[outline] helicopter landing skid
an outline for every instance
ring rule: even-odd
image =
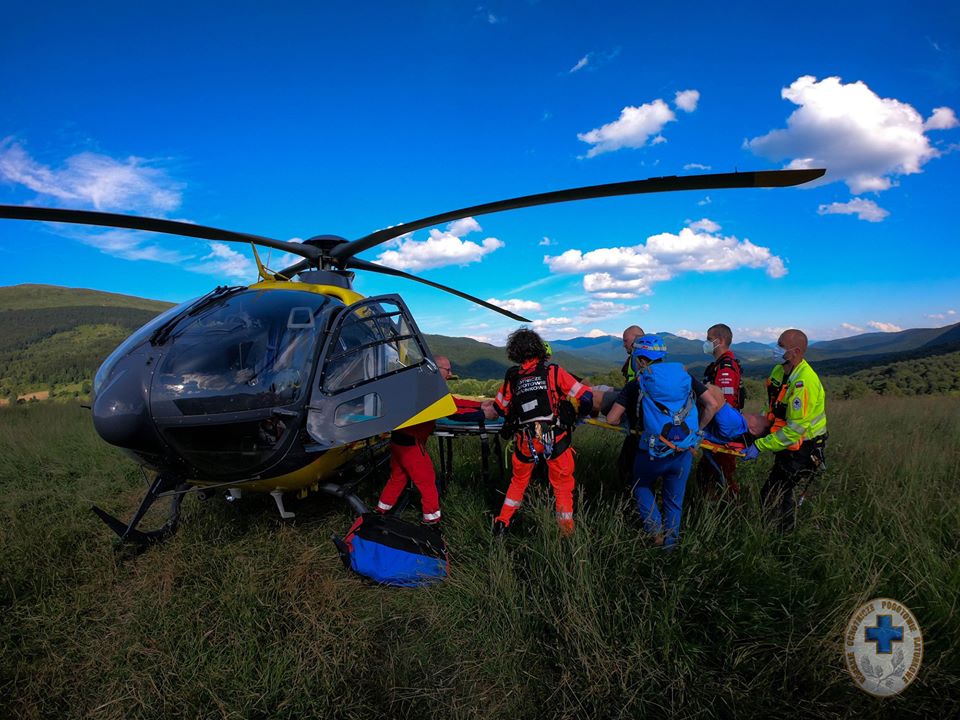
[[[117,534],[121,542],[129,542],[144,546],[158,543],[164,541],[175,533],[178,525],[180,508],[184,493],[179,491],[173,494],[168,518],[160,528],[148,531],[138,530],[137,526],[142,520],[145,514],[161,494],[172,489],[182,491],[188,488],[188,484],[175,484],[175,481],[161,474],[155,478],[130,522],[124,523],[95,505],[90,508],[107,526]]]

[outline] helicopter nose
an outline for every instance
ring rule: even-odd
[[[115,446],[141,453],[156,454],[163,450],[148,411],[147,394],[149,374],[142,358],[128,357],[121,361],[113,372],[104,387],[100,389],[92,405],[93,422],[96,430],[103,440]]]

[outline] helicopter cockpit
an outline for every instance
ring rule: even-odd
[[[171,335],[170,348],[161,361],[150,393],[155,416],[206,415],[290,406],[301,398],[308,382],[319,334],[335,305],[328,296],[308,292],[242,292],[211,305],[180,325]]]

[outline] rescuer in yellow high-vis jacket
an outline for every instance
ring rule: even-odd
[[[772,422],[769,434],[756,440],[746,451],[745,459],[754,460],[762,450],[775,453],[775,462],[767,481],[761,490],[761,500],[765,508],[778,517],[781,529],[785,531],[794,528],[794,489],[801,482],[805,484],[824,462],[824,448],[827,436],[827,424],[824,390],[818,376],[804,358],[808,343],[806,335],[800,330],[790,329],[780,335],[774,354],[782,363],[774,367],[766,384],[769,402],[768,419]]]

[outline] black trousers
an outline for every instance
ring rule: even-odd
[[[616,464],[619,482],[621,487],[630,490],[634,484],[635,478],[633,472],[634,468],[634,464],[638,449],[638,437],[629,432],[623,442]]]
[[[761,502],[769,517],[778,521],[781,532],[790,532],[795,526],[795,510],[794,491],[797,486],[805,487],[824,461],[823,453],[826,440],[826,435],[810,440],[804,441],[799,449],[795,451],[785,450],[775,453],[774,465],[768,478],[761,490]]]

